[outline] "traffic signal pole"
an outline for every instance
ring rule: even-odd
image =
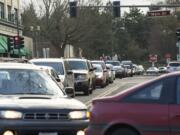
[[[19,37],[20,36],[19,27],[19,9],[17,12],[16,18],[17,16],[16,20],[17,19],[16,21],[17,25],[17,36]],[[18,48],[18,53],[20,59],[20,48]]]

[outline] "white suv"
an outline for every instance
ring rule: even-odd
[[[174,62],[169,62],[168,67],[167,65],[167,70],[169,73],[177,71],[180,71],[180,62],[176,61],[172,61]]]
[[[61,80],[62,84],[63,83],[65,88],[68,87],[73,87],[74,89],[74,75],[73,73],[70,69],[67,61],[65,60],[67,59],[53,58],[43,58],[41,59],[33,59],[29,61],[29,62],[39,66],[46,66],[51,67],[56,71],[58,75]]]

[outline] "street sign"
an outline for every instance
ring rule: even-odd
[[[165,58],[168,59],[172,58],[171,57],[171,54],[167,53],[166,55],[165,53]]]
[[[147,16],[151,16],[149,17],[156,16],[167,16],[171,15],[171,14],[170,10],[154,10],[156,11],[151,11],[147,12]]]
[[[157,55],[149,55],[149,62],[157,62]]]

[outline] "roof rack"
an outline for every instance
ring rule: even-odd
[[[0,62],[5,62],[12,63],[10,62],[15,63],[28,63],[28,59],[20,58],[10,58],[0,57]]]

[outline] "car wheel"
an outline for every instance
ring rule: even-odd
[[[90,92],[88,88],[87,90],[84,91],[84,94],[87,96],[89,96]]]
[[[110,135],[139,135],[134,131],[133,130],[126,128],[121,128],[123,129],[118,129],[112,132]]]

